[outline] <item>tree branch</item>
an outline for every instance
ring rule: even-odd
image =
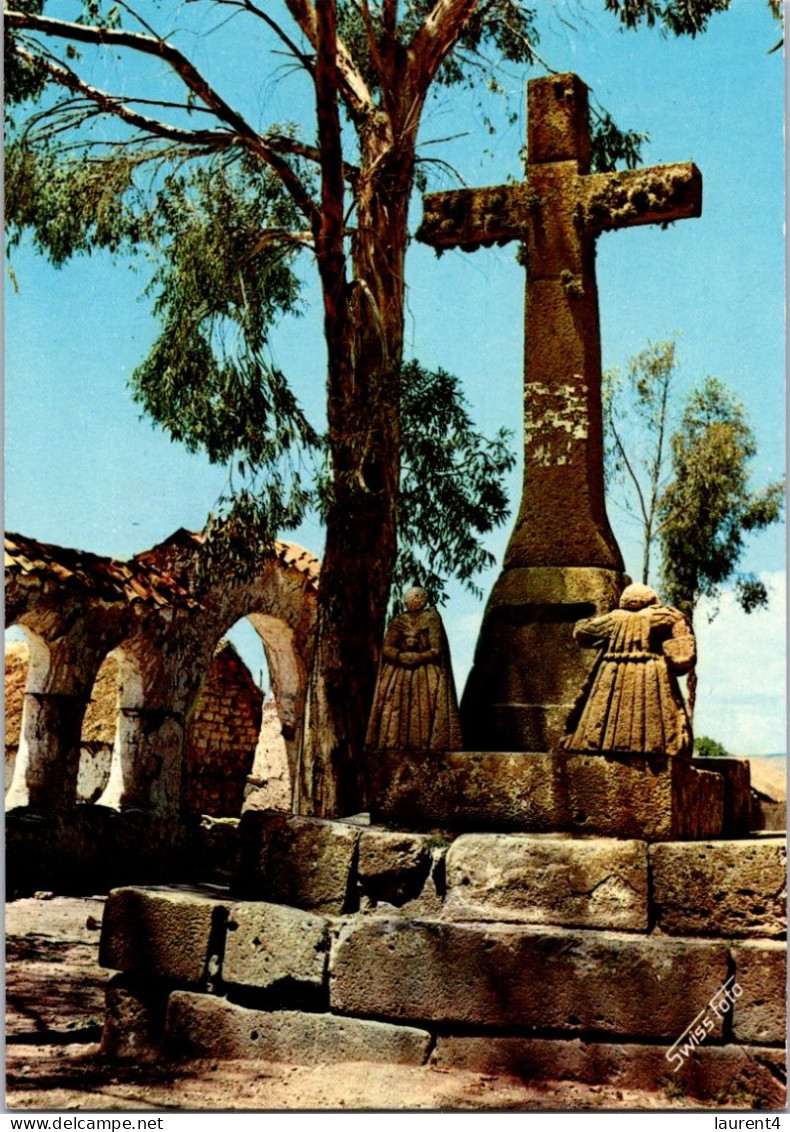
[[[319,148],[321,156],[321,214],[319,223],[313,227],[316,234],[316,251],[326,280],[333,289],[344,276],[343,249],[344,224],[343,211],[344,186],[341,127],[336,96],[338,82],[337,65],[337,41],[334,0],[322,0],[317,12],[315,86],[316,90]]]
[[[454,46],[477,7],[480,0],[438,0],[408,47],[408,59],[406,79],[408,86],[424,98],[442,63]]]
[[[611,417],[609,421],[609,426],[624,464],[636,489],[644,524],[647,525],[648,521],[648,515],[643,493],[637,476],[629,460],[624,447]]]
[[[278,228],[269,228],[264,231],[252,248],[251,256],[255,255],[271,244],[293,244],[298,246],[310,248],[314,248],[314,239],[311,232],[296,232]]]
[[[196,131],[178,128],[133,110],[117,97],[90,85],[68,68],[31,53],[14,44],[11,50],[19,58],[28,64],[39,66],[58,84],[84,96],[104,111],[147,133],[170,140],[215,150],[229,147],[235,141],[233,133],[223,130]]]
[[[135,32],[78,24],[23,12],[7,11],[5,15],[6,27],[32,31],[62,39],[105,46],[124,47],[142,54],[163,59],[191,91],[234,132],[228,138],[246,146],[265,162],[279,178],[297,206],[312,224],[319,212],[298,175],[278,154],[282,152],[295,153],[289,139],[259,135],[211,86],[189,60],[176,48],[165,40]],[[72,71],[52,64],[57,69],[49,72],[54,80],[60,83],[56,70],[68,76],[70,81],[61,83],[72,89],[77,89],[72,82],[84,83]],[[156,130],[157,136],[166,136],[179,140],[189,139],[194,133],[161,124],[172,133],[165,134]],[[103,109],[120,117],[126,116],[117,112],[118,100],[99,91],[108,100]],[[93,88],[86,83],[79,89],[94,101]],[[41,65],[50,67],[43,59]],[[37,57],[29,56],[34,63]]]
[[[338,80],[338,87],[352,117],[358,122],[363,120],[374,110],[374,100],[348,49],[339,38],[336,38],[336,64]],[[318,26],[316,8],[309,0],[285,0],[288,10],[304,35],[316,51],[318,46]],[[319,11],[323,6],[326,0],[319,0]]]
[[[294,56],[310,74],[314,74],[314,60],[299,48],[295,42],[273,18],[250,0],[217,0],[222,3],[230,3],[257,16],[271,29]]]
[[[257,137],[256,132],[213,88],[182,52],[166,41],[151,35],[124,30],[85,25],[17,11],[6,11],[5,16],[6,27],[24,29],[67,40],[106,46],[123,47],[164,60],[194,94],[241,137]]]
[[[388,100],[391,95],[389,88],[388,76],[385,65],[379,50],[369,6],[368,0],[360,0],[360,6],[372,63],[376,71],[383,98]]]

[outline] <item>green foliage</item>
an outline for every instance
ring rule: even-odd
[[[616,15],[626,28],[635,29],[642,23],[649,27],[658,26],[664,31],[678,36],[687,35],[693,37],[705,31],[712,16],[730,9],[733,0],[604,0],[606,9]],[[772,16],[781,22],[783,15],[782,0],[767,0]]]
[[[47,84],[46,70],[35,62],[30,63],[21,59],[10,49],[15,37],[8,28],[4,28],[4,90],[5,126],[7,130],[15,126],[14,107],[39,100]],[[44,0],[20,0],[17,10],[38,15],[43,11]]]
[[[687,400],[678,431],[671,438],[672,481],[662,495],[659,508],[664,599],[690,615],[701,596],[716,598],[722,585],[733,575],[743,554],[746,535],[766,528],[780,519],[784,500],[784,480],[753,492],[749,486],[749,465],[756,452],[756,442],[742,406],[718,379],[709,378]],[[758,579],[750,575],[740,580],[738,595],[746,612],[767,603],[767,593]]]
[[[60,267],[74,255],[89,254],[94,248],[131,254],[138,250],[150,219],[145,210],[137,211],[130,198],[136,195],[134,174],[157,154],[158,150],[108,155],[96,160],[86,154],[62,155],[49,143],[36,143],[24,135],[8,144],[6,155],[6,208],[7,248],[11,252],[27,230],[31,233],[34,245],[53,265]]]
[[[160,176],[161,161],[173,162],[172,149],[156,145],[100,154],[58,155],[51,145],[24,137],[9,146],[7,165],[7,216],[11,249],[29,229],[38,248],[58,267],[72,257],[101,247],[112,253],[147,254],[153,270],[146,290],[162,329],[147,358],[135,369],[130,382],[134,397],[152,419],[191,451],[203,450],[212,462],[228,464],[231,474],[228,496],[219,501],[223,509],[238,494],[234,517],[254,514],[256,539],[299,525],[311,496],[302,484],[304,455],[319,450],[323,442],[306,419],[283,374],[267,360],[267,335],[282,314],[297,311],[299,285],[291,267],[297,246],[276,236],[299,227],[300,220],[279,182],[264,165],[245,155],[232,160],[203,160]],[[253,483],[260,503],[253,508],[250,497]]]
[[[600,172],[614,171],[621,162],[629,169],[635,168],[641,163],[641,146],[650,140],[647,133],[620,129],[606,109],[596,112],[591,109],[591,165],[594,170]]]
[[[437,76],[437,84],[444,87],[465,84],[473,89],[479,82],[480,64],[494,66],[485,56],[490,50],[499,65],[502,61],[530,65],[535,62],[534,49],[538,39],[535,8],[523,5],[519,0],[489,0],[472,15],[454,49],[444,61]],[[379,90],[379,80],[370,52],[368,33],[359,3],[338,2],[338,32],[349,48],[371,90]],[[435,0],[408,0],[403,5],[395,36],[401,44],[408,44],[435,6]],[[369,0],[370,24],[377,44],[381,49],[386,43],[383,25],[382,4]]]
[[[443,604],[448,580],[454,577],[479,596],[473,577],[481,570],[494,564],[494,557],[482,544],[482,537],[504,522],[510,509],[503,479],[516,463],[506,429],[489,438],[475,430],[457,378],[441,370],[429,372],[413,360],[403,367],[401,377],[401,484],[399,502],[398,556],[392,584],[392,605],[396,609],[406,585],[424,585],[434,603]],[[279,533],[293,527],[309,509],[325,516],[328,496],[332,489],[329,469],[325,466],[320,474],[302,461],[291,477],[284,476],[272,462],[258,486],[248,482],[220,500],[220,509],[207,526],[209,561],[243,574],[246,564],[254,561]],[[316,450],[323,443],[316,437]]]
[[[783,502],[784,482],[777,482],[758,492],[749,489],[749,464],[756,453],[756,443],[742,406],[718,379],[710,378],[690,394],[677,420],[673,397],[677,363],[675,341],[651,343],[631,360],[625,380],[616,369],[604,374],[603,395],[607,494],[640,524],[643,544],[642,581],[649,581],[652,545],[658,540],[661,548],[661,598],[691,616],[701,596],[716,597],[722,585],[732,577],[745,550],[746,535],[779,521]],[[766,586],[753,574],[738,574],[734,588],[740,606],[748,613],[768,604]]]
[[[250,536],[256,545],[298,525],[312,502],[311,460],[322,448],[322,439],[305,416],[283,373],[267,360],[267,337],[280,315],[297,310],[299,287],[291,266],[295,246],[270,238],[272,232],[298,226],[298,218],[276,179],[264,167],[247,158],[233,164],[215,162],[166,177],[150,217],[153,243],[165,253],[159,258],[149,289],[163,330],[145,361],[134,371],[131,383],[134,398],[169,435],[192,451],[203,450],[212,462],[227,464],[231,472],[228,494],[219,501],[227,521],[212,529],[212,534],[222,531],[224,549],[234,549],[244,521],[250,523]]]
[[[509,445],[510,435],[502,429],[490,440],[475,430],[457,379],[440,369],[432,372],[412,361],[403,366],[401,412],[402,469],[399,508],[399,552],[393,583],[393,594],[398,595],[407,584],[424,586],[435,603],[444,601],[446,579],[456,577],[473,592],[480,593],[473,581],[475,574],[495,561],[479,538],[504,522],[509,510],[503,479],[516,462]]]
[[[730,754],[722,744],[717,741],[706,736],[695,736],[694,741],[694,755],[697,757],[731,757]]]
[[[705,30],[712,15],[726,11],[730,8],[732,0],[649,0],[605,0],[606,9],[614,13],[627,28],[635,28],[643,23],[649,27],[657,26],[677,36],[686,35],[693,37]]]

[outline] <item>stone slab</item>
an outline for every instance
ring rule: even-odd
[[[646,938],[618,933],[510,926],[391,920],[375,920],[342,928],[330,956],[330,1007],[337,1012],[423,1023],[437,1022],[501,1028],[508,1027],[576,1033],[676,1039],[727,978],[727,946],[713,942]]]
[[[109,894],[104,911],[99,953],[99,965],[115,970],[134,973],[184,984],[200,985],[217,973],[221,960],[229,902],[196,890],[181,888],[118,888]]]
[[[322,917],[287,906],[256,902],[246,902],[233,905],[229,914],[223,966],[224,982],[267,989],[286,980],[320,988],[324,983],[329,947],[328,922]]]
[[[748,1108],[782,1108],[786,1101],[784,1051],[769,1047],[729,1045],[702,1045],[696,1048],[676,1071],[677,1061],[668,1060],[669,1046],[538,1038],[439,1035],[430,1063],[438,1068],[517,1076],[529,1081],[577,1081],[582,1083],[665,1092],[668,1097],[685,1096]]]
[[[656,841],[721,836],[724,810],[724,776],[695,770],[683,759],[640,756],[525,752],[402,752],[380,752],[373,761],[371,808],[374,820],[418,828],[437,827],[480,830],[516,830],[528,832],[566,831]]]
[[[317,1013],[251,1010],[214,996],[175,991],[169,998],[166,1025],[166,1048],[171,1055],[186,1057],[245,1058],[307,1064],[334,1064],[351,1061],[420,1065],[427,1061],[432,1037],[428,1032],[417,1028]]]
[[[734,937],[775,937],[786,933],[786,845],[784,841],[764,838],[693,843],[668,843],[650,847],[652,895],[657,925],[661,931],[671,934]]]
[[[239,828],[239,867],[232,885],[232,891],[243,898],[291,905],[297,908],[329,914],[338,914],[352,910],[356,899],[352,872],[361,830],[345,823],[293,816],[272,810],[246,812],[242,816]]]
[[[787,966],[786,943],[777,941],[749,941],[731,949],[735,964],[735,981],[741,992],[734,1002],[732,1014],[733,1033],[737,1041],[761,1043],[785,1043],[787,1015]]]
[[[455,920],[494,921],[640,931],[648,929],[648,859],[646,842],[636,840],[560,838],[549,835],[463,834],[451,845],[446,858],[446,878],[447,892],[443,916]]]

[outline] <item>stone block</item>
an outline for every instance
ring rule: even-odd
[[[752,826],[752,804],[750,780],[750,767],[748,761],[735,758],[709,758],[691,759],[692,767],[698,770],[722,774],[724,784],[724,817],[722,833],[726,837],[731,837],[748,834]]]
[[[489,1074],[505,1074],[520,1077],[528,1081],[575,1081],[583,1083],[664,1092],[669,1096],[686,1095],[690,1097],[743,1107],[768,1108],[781,1107],[785,1104],[784,1051],[768,1047],[700,1045],[692,1051],[676,1073],[677,1062],[666,1058],[670,1047],[624,1043],[596,1042],[578,1039],[460,1036],[440,1036],[431,1057],[431,1064],[438,1068]]]
[[[160,1058],[168,994],[169,989],[159,981],[120,974],[110,977],[105,990],[105,1017],[101,1043],[101,1053],[105,1056],[116,1060],[153,1061]]]
[[[224,982],[268,989],[286,980],[316,988],[323,987],[329,950],[328,923],[322,917],[286,906],[252,902],[233,905],[230,912],[223,967]]]
[[[432,1036],[427,1031],[411,1027],[337,1016],[325,1013],[305,1013],[297,1011],[264,1011],[247,1009],[217,997],[186,992],[175,992],[169,998],[166,1025],[166,1048],[171,1055],[187,1057],[244,1058],[307,1064],[334,1064],[351,1061],[420,1065],[427,1060]]]
[[[786,943],[777,941],[748,941],[731,949],[735,964],[735,982],[741,992],[735,1000],[732,1013],[733,1033],[737,1041],[757,1043],[785,1043],[787,1012],[787,966]]]
[[[652,900],[655,906],[658,927],[669,934],[738,937],[752,936],[771,937],[786,933],[786,843],[782,840],[760,838],[696,843],[671,843],[652,846],[650,850],[652,886]]]
[[[345,823],[291,816],[278,811],[252,811],[243,813],[239,828],[239,866],[231,891],[245,898],[292,905],[297,908],[331,914],[338,914],[352,910],[357,898],[352,874],[360,833],[359,829]]]
[[[359,854],[357,872],[362,893],[374,903],[383,902],[399,907],[420,895],[431,871],[432,861],[431,849],[426,845],[427,837],[423,835],[394,832],[378,829],[369,829],[362,832],[359,843]]]
[[[773,832],[787,830],[787,801],[774,801],[766,798],[756,791],[752,791],[752,829]]]
[[[654,756],[513,752],[398,752],[379,752],[373,761],[372,810],[374,820],[421,828],[440,826],[451,829],[514,830],[529,832],[565,831],[654,841],[720,836],[723,822],[724,776],[694,770],[685,759]]]
[[[645,842],[610,839],[583,839],[545,835],[463,834],[449,848],[446,860],[446,896],[444,917],[456,920],[479,920],[644,931],[648,928],[647,846]]]
[[[99,955],[100,965],[111,969],[164,979],[183,984],[200,985],[209,977],[217,973],[221,960],[229,902],[195,890],[168,888],[125,888],[112,891],[107,898],[102,925]]]
[[[330,957],[330,1001],[333,1011],[387,1018],[502,1028],[549,1029],[574,1033],[677,1038],[727,978],[728,953],[724,944],[630,936],[618,933],[518,927],[514,925],[479,925],[390,919],[348,925],[341,930]]]

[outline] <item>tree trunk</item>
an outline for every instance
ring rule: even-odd
[[[397,546],[397,506],[400,468],[399,381],[403,347],[404,261],[413,163],[410,158],[399,167],[381,160],[375,177],[357,189],[357,224],[352,250],[354,278],[339,303],[334,350],[330,347],[328,418],[333,490],[327,517],[327,536],[320,581],[318,627],[295,797],[295,812],[327,817],[363,811],[367,803],[364,738],[374,690]]]
[[[694,665],[689,671],[687,676],[686,691],[686,702],[687,710],[693,733],[694,721],[694,716],[696,703],[698,682],[697,673],[698,655],[697,660]],[[690,610],[686,614],[692,633],[694,633],[693,614],[693,604]]]

